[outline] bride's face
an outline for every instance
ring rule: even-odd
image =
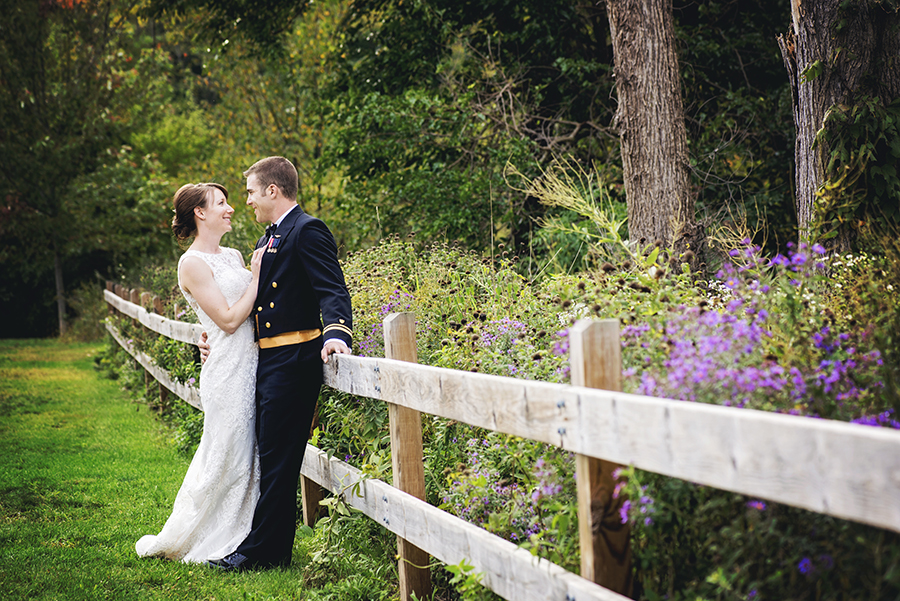
[[[232,230],[231,220],[234,210],[228,203],[223,192],[217,188],[212,188],[211,193],[211,197],[207,201],[207,206],[204,212],[207,224],[210,228],[216,231],[228,232]]]

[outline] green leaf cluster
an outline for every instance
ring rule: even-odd
[[[900,102],[900,97],[886,105],[880,98],[863,94],[850,104],[833,106],[827,111],[822,128],[817,134],[816,143],[826,160],[826,181],[817,193],[817,228],[822,240],[827,240],[840,236],[862,236],[861,242],[871,245],[880,234],[900,231]]]

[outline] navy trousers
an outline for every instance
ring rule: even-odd
[[[322,362],[321,357],[322,337],[305,343],[270,349],[260,349],[256,388],[256,430],[260,461],[260,496],[254,515],[251,532],[237,550],[253,564],[260,567],[286,566],[290,564],[297,519],[297,491],[299,475],[320,389],[323,382]]]

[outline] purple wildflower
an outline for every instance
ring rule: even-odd
[[[629,500],[625,500],[622,505],[619,512],[620,514],[621,523],[624,524],[628,522],[628,513],[632,504]]]

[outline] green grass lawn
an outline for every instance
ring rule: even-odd
[[[0,340],[0,599],[187,599],[250,600],[322,598],[303,586],[302,553],[295,553],[295,565],[289,569],[256,573],[224,574],[205,567],[137,557],[133,545],[142,534],[157,533],[164,523],[190,461],[176,453],[167,433],[145,405],[133,403],[115,381],[103,379],[94,371],[92,357],[102,349],[102,344],[62,344],[54,340]]]

